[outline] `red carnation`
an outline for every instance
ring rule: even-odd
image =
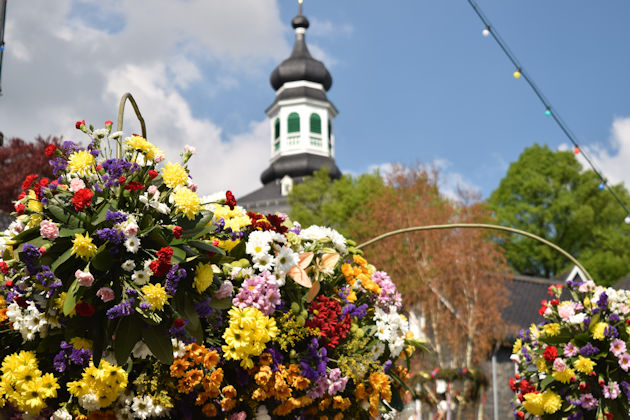
[[[251,222],[251,226],[255,229],[259,229],[265,231],[270,230],[273,228],[271,224],[266,220],[262,214],[253,212],[247,212],[247,216],[249,217]]]
[[[559,299],[552,299],[550,302],[550,303],[552,306],[556,306],[559,305]]]
[[[148,172],[148,176],[152,179],[156,178],[159,175],[158,172],[152,169],[151,168]]]
[[[176,239],[180,239],[181,236],[183,232],[183,228],[179,226],[175,226],[172,231],[175,238]]]
[[[121,183],[123,183],[127,180],[126,179],[124,176],[120,176],[118,180],[120,184]]]
[[[285,219],[277,215],[271,214],[267,214],[266,218],[272,226],[272,229],[277,232],[282,234],[287,233],[288,229],[287,227],[283,225],[284,220]]]
[[[106,122],[104,123],[106,127],[108,126],[112,126],[113,124],[113,122],[109,120],[106,120],[108,121],[104,121]]]
[[[185,326],[186,325],[186,321],[183,319],[178,317],[174,320],[173,325],[175,328],[179,329]]]
[[[31,186],[33,182],[38,176],[39,175],[33,174],[28,174],[22,184],[22,190],[24,191],[28,190]]]
[[[344,318],[340,321],[341,309],[340,304],[336,301],[321,295],[309,306],[309,312],[313,319],[306,320],[306,327],[315,329],[318,328],[320,332],[320,336],[324,338],[325,346],[329,349],[336,347],[339,343],[341,339],[345,338],[351,326],[351,317],[347,313]]]
[[[93,306],[87,302],[83,302],[83,301],[76,304],[74,309],[79,316],[86,317],[91,317],[95,312],[95,310]]]
[[[4,275],[8,275],[9,273],[9,269],[8,264],[4,261],[0,261],[0,273],[1,271]]]
[[[162,277],[166,275],[171,268],[171,258],[173,254],[173,249],[169,247],[162,247],[157,253],[157,259],[152,261],[149,266],[156,277]]]
[[[13,299],[14,302],[18,304],[21,308],[25,309],[28,306],[24,297],[22,296],[15,296]]]
[[[542,317],[543,316],[547,308],[547,300],[542,300],[541,303],[541,308],[539,309],[539,313]]]
[[[82,125],[85,125],[85,120],[81,120],[83,121],[78,121],[75,123],[75,127],[76,129],[80,129]]]
[[[226,197],[225,204],[229,206],[231,210],[233,210],[237,203],[235,198],[231,191],[227,190],[229,191],[226,191]]]
[[[57,149],[56,145],[52,144],[50,144],[46,147],[45,152],[45,153],[47,157],[53,157]]]
[[[18,215],[22,215],[24,212],[26,208],[24,204],[22,203],[16,203],[14,206],[16,211]]]
[[[136,181],[130,181],[124,188],[125,190],[134,191],[139,191],[144,190],[145,186],[141,183]]]
[[[75,205],[75,210],[79,211],[83,211],[87,207],[91,206],[91,201],[93,194],[91,190],[87,188],[84,188],[77,191],[71,201]]]
[[[24,191],[22,192],[18,195],[18,200],[20,200],[26,197],[26,193]]]
[[[554,360],[558,357],[557,348],[554,346],[547,346],[543,352],[543,356],[548,363],[553,363]]]

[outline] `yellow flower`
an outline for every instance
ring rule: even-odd
[[[141,136],[134,135],[124,140],[125,144],[128,149],[132,149],[137,150],[145,154],[148,160],[153,161],[156,156],[163,156],[163,152],[153,144],[149,142]]]
[[[81,234],[75,234],[75,239],[73,239],[73,245],[71,255],[76,255],[81,258],[87,261],[96,254],[97,248],[95,244],[94,245],[92,239],[87,232],[85,236]]]
[[[71,174],[77,174],[81,176],[85,176],[93,172],[93,167],[95,160],[94,156],[90,152],[86,151],[78,151],[71,154],[68,160],[67,171]]]
[[[167,162],[162,170],[162,177],[166,186],[170,188],[174,188],[178,186],[182,186],[187,184],[188,178],[188,174],[185,168],[177,163]]]
[[[549,414],[553,414],[560,409],[562,404],[562,400],[560,396],[552,391],[548,390],[543,393],[542,398],[543,396],[543,403],[542,401],[544,411]]]
[[[198,194],[185,187],[177,187],[172,196],[177,212],[183,213],[189,220],[193,220],[200,211],[201,209],[201,200]]]
[[[597,364],[590,359],[582,356],[578,356],[578,360],[574,361],[574,366],[576,370],[582,373],[587,374],[588,374],[593,371],[593,367]]]
[[[544,358],[539,358],[535,361],[538,371],[541,372],[548,372],[548,367]]]
[[[560,332],[560,325],[557,323],[550,323],[543,326],[543,333],[549,337],[558,335]]]
[[[570,368],[566,368],[565,370],[561,371],[553,371],[552,375],[554,379],[565,384],[568,384],[571,380],[571,378],[575,375],[575,371],[574,370]]]
[[[523,407],[530,413],[536,416],[541,416],[544,412],[543,403],[544,405],[543,395],[539,393],[528,393],[524,395]]]
[[[28,209],[34,212],[42,212],[43,210],[43,205],[37,198],[36,193],[32,190],[30,190],[28,195],[29,199],[27,205]]]
[[[143,286],[141,290],[150,305],[152,310],[162,310],[167,301],[168,297],[165,290],[161,284],[150,284]]]
[[[522,346],[522,340],[519,338],[518,338],[513,345],[512,354],[516,354],[521,350]]]
[[[214,274],[213,268],[211,264],[198,263],[196,267],[194,280],[193,285],[198,292],[201,293],[205,291],[212,283]]]
[[[536,340],[538,337],[540,332],[538,328],[535,324],[532,323],[529,329],[532,340]]]
[[[599,340],[604,340],[605,336],[605,331],[608,326],[608,324],[604,322],[598,322],[592,329],[592,334],[594,339]]]
[[[74,338],[70,339],[70,344],[72,344],[73,348],[78,349],[91,349],[93,344],[92,340],[80,337],[72,337]]]

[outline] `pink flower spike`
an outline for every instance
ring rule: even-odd
[[[114,291],[110,288],[106,287],[102,287],[104,288],[100,288],[95,295],[101,298],[103,302],[108,302],[114,299]]]

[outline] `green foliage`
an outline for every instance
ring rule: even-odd
[[[355,177],[348,175],[344,175],[339,179],[331,182],[328,168],[324,166],[321,170],[317,171],[303,183],[295,185],[287,198],[290,205],[290,215],[293,220],[299,220],[303,226],[308,226],[313,224],[332,227],[338,230],[342,234],[347,235],[352,228],[351,224],[357,219],[355,215],[361,211],[361,206],[373,196],[384,188],[384,182],[378,173],[366,174]]]
[[[489,206],[494,212],[498,223],[525,230],[545,238],[576,256],[599,284],[611,285],[630,272],[630,226],[624,223],[625,212],[608,191],[598,189],[599,179],[593,171],[584,171],[572,152],[552,151],[546,146],[534,145],[523,152],[517,161],[511,164],[507,174],[488,200]],[[523,274],[545,277],[555,276],[570,268],[570,262],[544,245],[526,238],[511,236],[499,240],[505,245],[507,259],[516,270]],[[622,184],[612,188],[624,203],[630,204],[630,195]]]

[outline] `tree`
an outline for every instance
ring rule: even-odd
[[[467,229],[416,232],[385,239],[365,249],[368,260],[389,272],[403,296],[403,302],[407,308],[421,314],[425,320],[437,364],[443,367],[470,367],[486,359],[495,340],[502,338],[503,326],[501,311],[507,303],[503,277],[507,266],[500,247],[484,231]],[[490,213],[479,198],[466,191],[460,191],[460,202],[447,199],[439,194],[437,171],[427,171],[420,166],[413,168],[396,166],[387,179],[387,186],[362,206],[355,234],[362,241],[383,233],[406,227],[453,223],[482,223],[490,221]]]
[[[40,136],[33,143],[28,143],[19,138],[12,138],[7,146],[0,147],[0,209],[11,211],[13,210],[12,201],[16,199],[19,193],[23,181],[28,174],[36,174],[41,176],[53,178],[52,167],[48,164],[49,158],[45,154],[45,148],[51,143],[60,148],[60,138],[54,137],[45,139]]]
[[[294,185],[288,197],[291,218],[298,221],[306,227],[313,224],[332,227],[344,234],[348,233],[357,213],[369,198],[383,188],[383,180],[377,173],[361,175],[357,178],[350,175],[344,175],[339,179],[331,181],[328,168],[324,167],[315,172],[312,177],[307,178],[304,183]]]
[[[517,161],[511,164],[507,174],[489,198],[488,203],[500,224],[525,230],[540,236],[554,243],[578,258],[599,284],[611,285],[630,272],[630,226],[624,223],[625,213],[609,192],[598,188],[600,180],[592,170],[584,171],[572,152],[552,150],[536,144],[523,152]],[[570,262],[544,245],[526,238],[511,236],[498,239],[506,248],[506,257],[515,270],[523,274],[550,278],[570,268]],[[630,195],[623,185],[614,185],[613,189],[624,203],[630,203]]]

